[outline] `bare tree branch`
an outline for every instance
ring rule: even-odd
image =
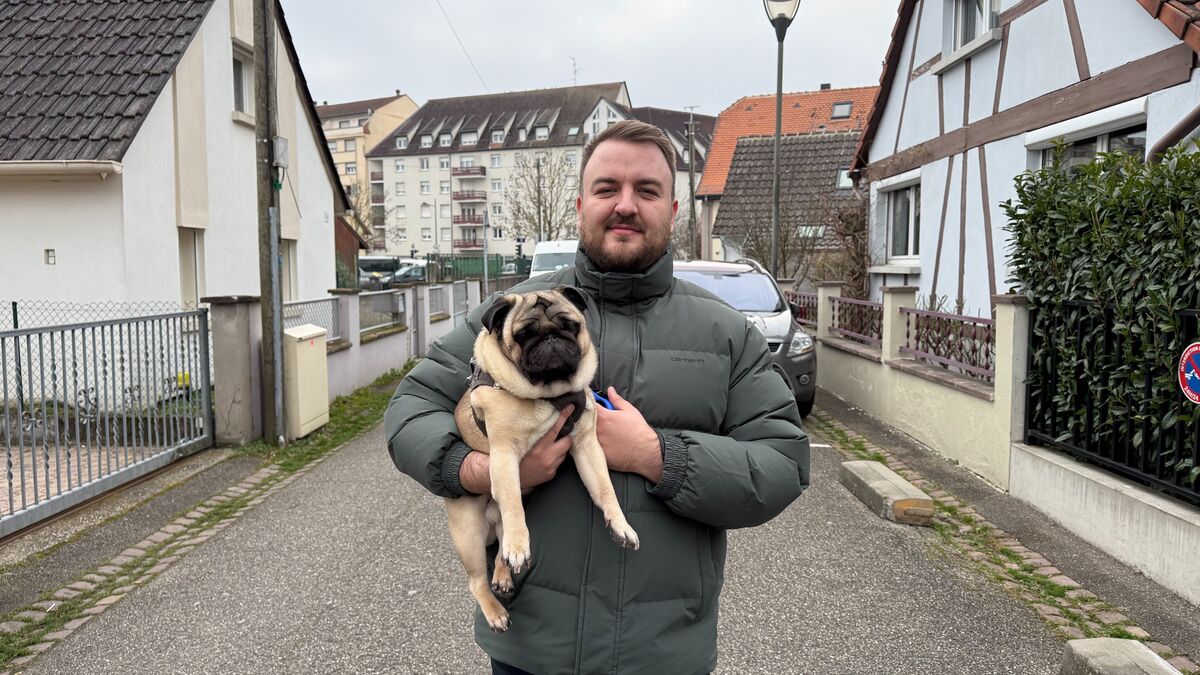
[[[575,210],[575,201],[578,194],[576,167],[568,161],[564,153],[556,151],[520,155],[515,168],[509,175],[504,195],[505,222],[514,235],[537,239],[540,231],[542,240],[573,239],[577,237],[577,218]]]

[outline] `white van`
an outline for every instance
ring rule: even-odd
[[[578,240],[543,241],[536,244],[530,270],[530,278],[559,270],[564,267],[574,265],[579,244]]]

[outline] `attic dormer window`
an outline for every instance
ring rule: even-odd
[[[497,130],[492,132],[491,141],[494,144],[503,144],[505,137],[505,133],[501,130]]]
[[[462,145],[476,145],[478,141],[478,132],[464,132],[462,135]]]
[[[448,133],[444,133],[439,135],[439,147],[450,147],[452,140],[452,136]]]
[[[421,135],[420,148],[431,148],[433,144],[432,135]]]
[[[406,149],[408,146],[408,141],[406,136],[398,136],[395,141],[395,145],[396,149]]]
[[[840,102],[833,104],[832,109],[831,119],[845,119],[850,118],[852,111],[852,102]]]
[[[535,128],[535,140],[548,140],[549,134],[548,127],[544,126],[539,126]]]
[[[526,141],[527,137],[527,132],[524,128],[520,128],[518,132],[518,138],[520,142]]]
[[[567,135],[570,136],[574,136],[578,134],[581,128],[577,126],[573,126],[569,128]]]

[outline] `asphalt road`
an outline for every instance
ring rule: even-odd
[[[446,532],[442,503],[392,468],[377,428],[349,445],[41,657],[26,673],[486,673],[488,661],[471,639],[472,598]],[[832,449],[814,449],[814,487],[768,526],[731,533],[720,625],[720,673],[1054,673],[1064,646],[1032,613],[966,567],[964,560],[942,548],[932,531],[895,525],[876,518],[836,482],[839,457]]]

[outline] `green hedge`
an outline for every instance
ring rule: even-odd
[[[1169,152],[1160,163],[1149,164],[1124,153],[1102,154],[1094,163],[1070,169],[1062,165],[1062,152],[1052,167],[1024,173],[1016,178],[1016,200],[1004,203],[1011,239],[1011,281],[1030,301],[1035,316],[1029,387],[1034,398],[1048,405],[1060,422],[1054,425],[1059,440],[1081,439],[1089,429],[1083,394],[1090,388],[1093,398],[1092,432],[1086,439],[1093,448],[1131,444],[1141,462],[1157,465],[1168,481],[1195,490],[1200,471],[1188,455],[1192,444],[1177,437],[1177,424],[1190,424],[1197,409],[1181,395],[1177,378],[1177,361],[1187,340],[1196,339],[1196,320],[1179,312],[1200,307],[1200,157],[1194,146]]]

